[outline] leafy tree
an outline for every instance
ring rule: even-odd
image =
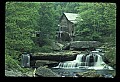
[[[39,14],[39,19],[38,23],[39,27],[38,29],[40,32],[40,36],[39,40],[44,43],[39,44],[39,46],[44,46],[47,42],[46,41],[50,39],[54,39],[55,37],[54,38],[56,23],[55,25],[56,21],[54,16],[55,14],[55,13],[53,5],[53,3],[42,2],[40,3]]]
[[[99,35],[98,39],[102,38],[104,40],[103,36],[104,37],[109,37],[113,35],[115,35],[116,23],[116,4],[114,3],[79,3],[79,7],[77,8],[79,12],[79,13],[83,19],[82,23],[80,20],[78,21],[77,30],[81,30],[78,32],[82,32],[86,29],[90,29],[89,31],[89,35],[90,39],[92,37],[94,37],[90,35],[94,35],[96,32],[98,37]]]
[[[27,52],[31,52],[31,51],[34,47],[35,45],[32,39],[31,38],[31,33],[35,31],[35,27],[36,28],[38,27],[37,22],[39,14],[38,13],[38,3],[26,2],[6,2],[5,11],[5,63],[10,58],[10,60],[12,60],[13,57],[13,61],[9,61],[10,63],[6,63],[6,64],[10,66],[14,68],[14,66],[13,65],[9,65],[10,64],[14,64],[16,63],[11,63],[14,62],[15,61],[19,64],[21,63],[16,61],[21,60],[20,59],[20,56],[19,56],[22,52],[26,51]]]
[[[83,19],[83,20],[82,22],[79,18],[76,30],[77,35],[81,35],[79,36],[79,40],[96,40],[101,42],[105,44],[102,45],[104,46],[106,51],[108,51],[105,55],[109,60],[110,58],[110,61],[112,65],[115,64],[116,58],[115,60],[116,56],[116,51],[115,53],[116,49],[116,4],[114,3],[79,3],[79,5],[76,9],[80,12],[79,13]],[[81,34],[82,32],[83,34],[83,35]],[[88,29],[90,30],[87,30]]]

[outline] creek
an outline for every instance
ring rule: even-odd
[[[59,63],[58,65],[51,68],[54,72],[60,75],[62,76],[60,77],[74,77],[76,73],[81,72],[86,72],[91,70],[95,70],[96,72],[97,73],[102,75],[107,78],[107,77],[109,78],[113,78],[112,74],[110,73],[115,71],[114,70],[111,66],[110,66],[106,64],[103,60],[104,53],[101,53],[97,51],[92,51],[91,53],[87,54],[79,54],[77,55],[75,60],[71,61],[59,62]]]

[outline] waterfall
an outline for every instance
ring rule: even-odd
[[[78,54],[75,60],[74,61],[78,62],[82,62],[82,58],[84,54]]]
[[[103,60],[101,55],[97,53],[92,53],[88,54],[87,55],[85,54],[79,54],[77,55],[75,60],[71,61],[60,62],[58,66],[52,68],[62,68],[67,69],[72,68],[76,68],[91,69],[108,69],[113,70],[113,68],[107,65]]]
[[[105,64],[102,59],[102,58],[99,54],[95,54],[98,56],[97,63],[96,61],[95,66],[98,66],[96,67],[103,65],[101,64]]]

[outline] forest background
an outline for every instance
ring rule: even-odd
[[[75,13],[79,14],[82,18],[83,19],[82,23],[79,18],[78,21],[76,28],[75,34],[81,36],[76,38],[81,41],[84,40],[88,41],[95,40],[104,43],[105,50],[108,51],[106,55],[110,62],[112,62],[111,66],[112,65],[116,64],[116,4],[114,3],[103,3],[99,2],[99,3],[95,2],[97,3],[71,2],[6,2],[5,5],[5,66],[6,66],[10,69],[16,69],[21,71],[24,72],[29,69],[24,69],[19,65],[21,65],[20,61],[21,57],[20,57],[23,52],[29,52],[33,53],[38,52],[53,52],[52,48],[51,47],[53,41],[55,41],[55,36],[56,32],[58,29],[59,19],[63,12]],[[37,37],[34,37],[34,32],[36,31],[41,31],[40,44],[39,46],[38,44]]]

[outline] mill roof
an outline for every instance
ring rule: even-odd
[[[79,14],[73,13],[63,13],[70,22],[75,23],[78,21],[76,20],[79,16]]]

